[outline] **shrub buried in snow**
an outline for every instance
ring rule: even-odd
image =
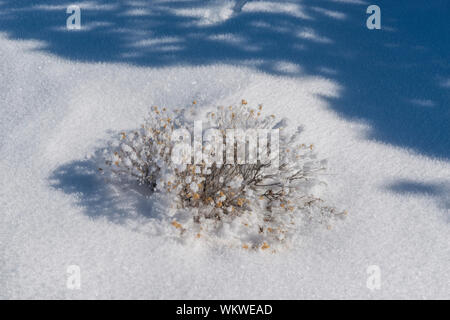
[[[209,113],[202,120],[193,106],[176,112],[154,106],[140,131],[132,133],[121,133],[121,140],[106,162],[114,175],[134,177],[139,183],[147,186],[158,195],[165,194],[167,203],[176,203],[176,208],[168,209],[167,215],[172,221],[172,226],[185,237],[193,236],[218,239],[230,244],[237,244],[245,248],[255,248],[268,249],[284,243],[298,231],[298,225],[310,221],[328,224],[330,219],[345,214],[323,204],[322,200],[311,195],[312,189],[321,182],[318,178],[321,171],[325,170],[325,161],[318,161],[312,147],[299,142],[301,127],[290,129],[285,119],[278,121],[274,115],[262,116],[262,105],[252,110],[244,99],[238,107],[220,107]]]

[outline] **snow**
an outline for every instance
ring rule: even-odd
[[[363,1],[248,1],[237,11],[234,1],[212,1],[200,8],[186,0],[180,9],[169,1],[156,1],[150,6],[131,0],[127,11],[105,1],[84,1],[89,19],[95,16],[90,9],[105,13],[99,20],[115,24],[110,33],[92,28],[76,35],[73,44],[66,39],[72,35],[55,28],[65,24],[65,11],[50,1],[39,1],[38,14],[27,13],[26,1],[0,2],[0,111],[0,299],[35,298],[91,299],[108,298],[196,299],[407,298],[450,298],[449,208],[450,180],[448,113],[449,90],[448,44],[438,39],[443,36],[445,1],[438,1],[426,8],[381,2],[383,31],[365,31],[366,5]],[[330,230],[317,228],[303,235],[291,250],[270,254],[207,245],[200,240],[186,244],[167,234],[174,227],[163,225],[156,215],[167,207],[156,208],[134,189],[102,181],[93,159],[118,132],[137,128],[152,105],[180,108],[196,100],[200,107],[235,104],[244,98],[253,106],[263,102],[265,111],[286,117],[304,127],[303,140],[314,145],[321,158],[328,158],[327,200],[350,214]],[[178,17],[186,28],[171,24],[139,33],[138,18],[158,9],[169,11],[174,23]],[[68,265],[79,265],[81,272],[81,290],[69,290],[66,286]],[[381,289],[367,289],[368,266],[379,265],[381,272]],[[18,20],[20,13],[30,20],[52,15],[42,32],[37,32],[32,21]],[[299,25],[291,31],[289,23],[270,30],[270,14]],[[252,25],[270,38],[276,32],[292,32],[292,37],[281,36],[272,43],[248,27]],[[235,29],[242,23],[247,29]],[[52,19],[62,13],[60,21]]]

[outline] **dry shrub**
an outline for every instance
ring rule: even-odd
[[[275,115],[262,116],[262,105],[251,108],[244,99],[237,107],[219,107],[201,117],[195,106],[173,111],[154,106],[140,130],[135,132],[123,132],[106,162],[115,176],[133,178],[140,184],[147,186],[172,206],[166,210],[172,228],[185,237],[214,239],[246,248],[259,248],[264,250],[284,244],[298,231],[299,224],[304,225],[306,221],[329,225],[331,219],[344,216],[345,212],[338,212],[335,208],[327,206],[324,201],[312,194],[315,187],[324,183],[319,178],[326,167],[326,161],[317,159],[314,147],[300,142],[301,127],[290,128],[285,119],[277,120]],[[258,140],[252,147],[257,147],[258,155],[265,153],[265,158],[255,156],[248,140],[239,146],[238,140],[226,140],[230,129],[237,129],[252,135],[252,129],[258,129],[258,139],[266,135],[266,139]],[[191,138],[196,136],[194,120],[202,120],[202,141],[191,148]],[[276,136],[271,132],[277,132],[279,144],[274,144]],[[199,154],[202,153],[202,161],[194,161]],[[239,152],[246,157],[238,160]],[[270,140],[262,129],[270,133]],[[240,131],[233,131],[237,137]],[[222,150],[217,146],[224,145]]]

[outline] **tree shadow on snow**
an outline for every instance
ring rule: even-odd
[[[82,31],[66,31],[67,6],[78,2],[63,3],[55,0],[19,0],[9,1],[1,0],[0,5],[0,31],[6,32],[11,39],[28,39],[39,40],[43,43],[39,50],[73,60],[91,62],[126,63],[139,66],[162,67],[177,65],[204,65],[219,63],[247,66],[272,74],[295,77],[318,76],[332,80],[343,88],[339,97],[327,98],[329,107],[344,118],[364,121],[371,125],[372,131],[365,137],[413,150],[427,156],[450,159],[450,108],[450,77],[448,27],[449,0],[437,0],[425,3],[406,0],[389,1],[383,0],[377,1],[382,13],[382,30],[368,30],[365,25],[367,17],[366,10],[369,3],[364,0],[339,0],[243,1],[232,2],[223,0],[201,1],[140,1],[134,0],[112,1],[100,0],[79,2],[82,12]]]
[[[394,182],[387,186],[387,189],[401,195],[429,196],[435,199],[439,207],[443,209],[448,214],[444,217],[448,223],[450,221],[450,182],[430,183],[421,182],[410,180],[405,179]]]

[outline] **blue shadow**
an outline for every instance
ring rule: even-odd
[[[114,182],[107,178],[99,172],[99,164],[102,158],[97,151],[97,156],[91,159],[87,160],[74,161],[63,165],[54,170],[48,180],[51,187],[66,194],[75,196],[77,204],[82,207],[86,215],[93,219],[106,218],[114,223],[125,224],[127,220],[144,218],[153,219],[159,219],[153,209],[150,197],[151,193],[149,189],[143,186],[139,186],[135,181],[126,181],[123,179],[116,179]]]
[[[411,180],[400,180],[387,186],[387,189],[401,195],[430,196],[436,200],[438,204],[438,206],[450,213],[450,182],[437,182],[429,183],[419,182]],[[450,222],[450,215],[447,215],[446,219]]]
[[[80,31],[65,30],[67,14],[60,1],[42,0],[0,1],[0,31],[5,32],[12,39],[30,39],[42,41],[43,45],[39,50],[71,60],[89,62],[126,63],[139,66],[160,67],[175,65],[205,65],[220,63],[248,66],[249,59],[255,61],[252,67],[271,74],[291,76],[321,76],[333,80],[344,89],[338,98],[327,98],[330,108],[346,119],[366,121],[372,129],[366,138],[406,148],[427,156],[448,160],[450,156],[450,72],[449,57],[450,53],[449,28],[450,0],[435,0],[424,2],[406,0],[376,1],[381,8],[382,30],[368,30],[365,25],[367,3],[321,0],[285,1],[295,5],[300,4],[299,11],[277,12],[247,11],[245,7],[259,1],[238,1],[231,18],[205,25],[199,17],[180,14],[180,10],[185,10],[205,6],[206,1],[176,1],[170,2],[148,1],[121,1],[91,0],[97,5],[82,9],[82,24],[85,29]],[[288,73],[277,67],[281,61],[300,65],[302,73]]]

